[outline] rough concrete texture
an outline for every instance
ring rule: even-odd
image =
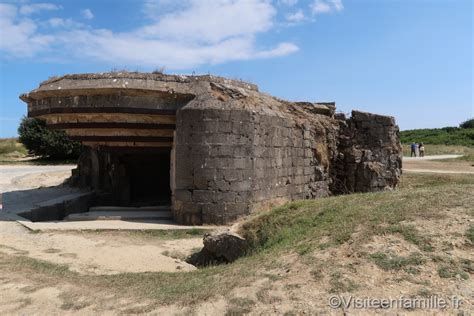
[[[340,122],[340,129],[337,161],[334,164],[335,174],[332,187],[334,193],[367,192],[384,190],[388,188],[392,188],[396,186],[401,175],[402,161],[402,149],[399,138],[399,130],[394,118],[390,117],[355,111],[353,111],[350,119]]]
[[[58,116],[58,108],[62,114],[90,111],[87,117],[72,117],[65,129],[85,118],[96,126],[103,124],[100,138],[94,138],[95,129],[85,130],[81,136],[84,143],[91,146],[79,163],[78,182],[99,190],[111,192],[112,199],[126,205],[130,189],[126,184],[129,176],[120,166],[121,156],[109,152],[120,145],[122,150],[160,148],[170,148],[172,209],[175,220],[185,224],[228,223],[251,212],[291,200],[316,198],[340,193],[361,192],[391,189],[397,185],[401,171],[401,148],[395,118],[354,111],[351,118],[345,119],[344,115],[335,114],[335,103],[288,102],[260,92],[255,85],[213,76],[176,76],[157,74],[123,73],[71,75],[46,81],[37,89],[21,97],[29,106],[29,115],[44,117],[51,126],[63,122],[65,116]],[[160,124],[141,114],[155,114],[157,109],[174,111],[174,133],[170,140],[153,137],[136,127],[118,131],[110,127],[118,121],[133,124]],[[110,113],[134,113],[126,117],[114,116]],[[155,119],[169,119],[163,116]]]
[[[204,247],[198,252],[193,254],[186,259],[186,262],[196,266],[205,266],[217,263],[229,263],[234,261],[245,254],[248,248],[247,241],[242,237],[236,233],[232,232],[228,229],[219,229],[205,234],[203,238],[203,243]]]

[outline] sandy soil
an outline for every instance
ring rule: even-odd
[[[403,158],[403,171],[412,172],[446,173],[467,174],[474,174],[474,165],[472,162],[457,160],[449,159],[441,160],[437,160],[417,158],[409,159]]]
[[[75,168],[75,165],[59,165],[37,166],[0,165],[0,192],[7,192],[16,190],[33,189],[33,188],[46,187],[58,185],[62,183],[71,176],[71,169]]]
[[[33,234],[15,222],[0,222],[0,251],[9,254],[24,254],[36,259],[40,259],[59,264],[67,264],[74,271],[90,274],[113,274],[125,272],[136,272],[159,271],[173,272],[178,271],[189,271],[196,268],[179,259],[176,259],[164,254],[168,253],[183,258],[192,253],[194,249],[202,246],[202,238],[196,238],[177,240],[166,240],[121,236],[117,236],[113,234],[101,233],[74,232],[62,233],[57,232]]]

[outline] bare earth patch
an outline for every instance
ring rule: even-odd
[[[13,222],[0,222],[0,251],[9,254],[27,253],[29,257],[47,261],[58,264],[67,264],[72,271],[88,274],[114,274],[128,272],[140,272],[163,271],[169,272],[194,270],[195,267],[186,263],[180,259],[165,255],[167,253],[179,253],[182,259],[202,245],[202,237],[177,240],[164,240],[104,233],[103,234],[82,232],[75,233],[71,232],[61,232],[32,234],[28,230]]]
[[[474,174],[474,167],[472,162],[468,161],[457,160],[449,159],[437,161],[435,160],[430,160],[414,159],[410,160],[404,159],[403,162],[403,171],[412,172],[419,172],[442,173],[459,173]]]

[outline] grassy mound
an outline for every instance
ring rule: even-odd
[[[316,249],[338,246],[354,238],[354,234],[357,230],[357,242],[365,242],[375,235],[386,233],[401,233],[406,240],[418,246],[423,250],[430,249],[429,243],[422,236],[418,236],[416,228],[407,224],[417,218],[428,216],[436,216],[439,209],[452,207],[453,203],[462,204],[470,202],[474,204],[474,198],[467,196],[474,191],[474,177],[468,175],[462,176],[440,175],[418,175],[408,174],[403,177],[400,190],[387,192],[356,194],[332,197],[323,199],[292,202],[255,217],[243,224],[240,233],[251,242],[255,252],[265,251],[276,252],[283,250],[295,249],[300,254]]]
[[[0,155],[1,157],[18,155],[19,156],[26,155],[27,151],[25,147],[20,143],[18,141],[16,138],[3,138],[5,139],[0,139]]]

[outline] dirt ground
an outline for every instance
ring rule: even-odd
[[[61,184],[71,175],[71,169],[75,168],[75,165],[50,165],[46,166],[24,165],[0,165],[0,192],[7,192],[16,190],[20,190],[54,186]]]
[[[365,253],[379,252],[407,256],[418,249],[397,233],[377,236],[361,244],[356,233],[349,242],[338,247],[325,250],[317,250],[302,257],[296,253],[279,258],[279,267],[244,287],[237,287],[219,297],[189,306],[181,304],[157,305],[150,301],[139,297],[119,295],[113,288],[98,290],[92,285],[77,284],[54,276],[43,278],[16,272],[0,269],[0,315],[19,314],[73,314],[82,315],[93,314],[142,313],[176,315],[194,314],[203,315],[244,314],[248,312],[254,315],[273,314],[301,315],[306,314],[342,314],[341,310],[328,310],[328,293],[339,291],[350,293],[345,296],[382,298],[443,293],[445,298],[455,295],[463,301],[463,311],[474,310],[474,284],[472,279],[466,280],[438,277],[436,261],[432,261],[416,266],[416,274],[403,271],[385,271],[377,267],[375,263],[365,257]],[[113,233],[90,233],[30,234],[10,228],[7,238],[2,237],[0,249],[0,262],[11,256],[25,256],[68,265],[69,269],[85,275],[124,272],[156,271],[164,263],[172,271],[186,271],[192,269],[178,260],[163,258],[172,255],[171,251],[179,249],[181,255],[200,244],[200,238],[181,240],[158,240],[130,235],[117,235]],[[471,217],[455,209],[445,210],[435,219],[411,223],[420,228],[420,233],[429,236],[436,235],[436,251],[431,253],[432,257],[474,260],[474,252],[470,251],[465,238],[461,233],[474,223]],[[350,314],[365,315],[366,311],[353,310]],[[22,237],[10,235],[16,233]],[[305,263],[301,260],[311,260]]]
[[[412,159],[403,159],[403,171],[412,172],[437,173],[446,173],[469,174],[474,174],[474,163],[469,161],[465,161],[453,159],[445,159],[441,160],[433,159],[414,158]],[[438,156],[433,156],[434,159]]]
[[[24,254],[31,258],[43,260],[58,264],[67,264],[72,271],[88,274],[113,274],[129,272],[151,272],[158,271],[173,272],[194,270],[195,267],[186,263],[182,260],[196,249],[202,247],[202,237],[173,240],[166,240],[138,236],[132,232],[116,234],[109,232],[96,233],[92,232],[64,232],[32,233],[22,226],[11,222],[5,221],[0,223],[0,251],[9,254]]]
[[[367,253],[391,253],[398,256],[407,257],[420,249],[397,233],[381,234],[363,242],[356,232],[349,241],[338,247],[315,249],[304,255],[293,253],[276,259],[278,263],[273,271],[261,271],[256,278],[244,287],[235,287],[227,293],[188,305],[180,303],[158,304],[134,292],[133,287],[125,294],[115,286],[112,280],[107,287],[94,283],[94,277],[107,276],[125,278],[140,274],[146,278],[147,273],[164,272],[183,275],[195,271],[194,267],[185,263],[183,259],[202,245],[202,237],[178,238],[170,237],[158,238],[144,234],[128,232],[55,232],[33,233],[13,221],[0,221],[0,315],[52,315],[56,314],[79,315],[99,314],[104,315],[147,313],[151,314],[184,315],[190,314],[203,315],[279,314],[292,315],[315,314],[347,314],[340,309],[328,309],[328,293],[345,293],[349,296],[382,298],[419,295],[424,296],[440,293],[445,297],[456,295],[463,300],[462,311],[474,311],[474,284],[472,275],[465,281],[460,273],[451,278],[438,277],[439,261],[474,261],[474,253],[464,234],[474,221],[465,208],[453,206],[449,209],[442,209],[438,215],[432,218],[421,218],[413,223],[419,230],[420,234],[432,238],[434,250],[429,254],[433,259],[413,267],[413,271],[397,270],[385,271],[367,258]],[[416,169],[466,172],[471,170],[469,164],[461,161],[411,161],[404,164],[404,168]],[[84,277],[85,282],[73,282],[57,267],[62,267]],[[350,315],[366,315],[367,310],[351,310]],[[389,310],[405,314],[407,310]],[[45,263],[59,264],[61,266],[49,266]],[[38,179],[36,174],[26,179]],[[378,309],[376,313],[385,313]]]

